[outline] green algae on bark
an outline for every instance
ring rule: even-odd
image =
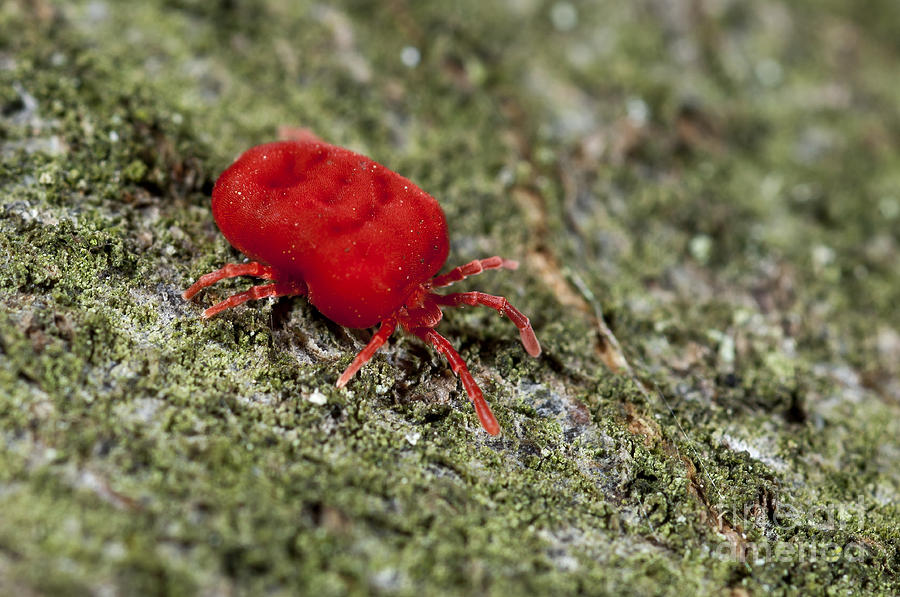
[[[895,594],[900,588],[900,336],[898,252],[900,221],[900,93],[890,84],[898,55],[890,1],[860,9],[848,2],[456,3],[177,2],[13,2],[1,7],[0,70],[0,503],[0,594],[427,593],[747,594],[766,593]],[[523,261],[515,277],[494,272],[479,278],[477,288],[508,296],[532,318],[546,353],[538,361],[526,357],[509,322],[476,310],[449,313],[441,328],[472,367],[505,431],[488,439],[445,363],[414,339],[398,336],[342,391],[332,385],[369,333],[336,327],[302,300],[263,301],[206,322],[179,294],[198,274],[239,257],[217,233],[207,205],[214,177],[244,148],[273,138],[281,125],[305,125],[326,139],[373,156],[439,197],[451,226],[451,264],[496,253]],[[209,302],[241,285],[234,280],[211,292]]]

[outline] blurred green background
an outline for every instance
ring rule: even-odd
[[[894,0],[741,1],[727,0],[381,2],[6,0],[0,11],[0,593],[17,595],[666,594],[895,594],[900,591],[900,193],[900,5]],[[397,335],[343,391],[333,384],[371,332],[341,329],[300,299],[264,300],[203,322],[199,311],[249,282],[230,280],[188,304],[179,295],[200,274],[241,258],[218,233],[208,208],[216,175],[245,149],[276,138],[281,126],[303,126],[403,173],[441,201],[451,229],[450,266],[496,254],[522,261],[518,272],[489,272],[459,287],[505,295],[531,318],[545,351],[540,360],[526,357],[511,323],[484,309],[449,311],[440,328],[469,363],[504,431],[487,437],[446,362],[415,339]]]

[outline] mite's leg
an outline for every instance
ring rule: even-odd
[[[484,399],[482,392],[469,371],[464,361],[447,340],[431,328],[412,328],[411,332],[428,343],[432,344],[439,353],[443,354],[448,361],[453,372],[458,375],[467,393],[475,408],[478,417],[484,429],[491,435],[498,435],[501,430],[489,406]]]
[[[234,307],[250,300],[256,300],[267,297],[272,297],[306,295],[307,291],[306,285],[301,282],[276,282],[272,284],[253,286],[248,290],[234,295],[220,302],[205,310],[201,315],[205,318],[209,318],[229,308]]]
[[[511,260],[504,259],[498,256],[494,256],[486,259],[475,260],[462,266],[457,267],[445,274],[433,278],[431,282],[433,288],[443,287],[462,280],[470,276],[479,274],[486,270],[493,269],[505,269],[514,270],[518,268],[518,262]]]
[[[344,387],[353,376],[375,353],[387,340],[396,328],[397,323],[395,319],[388,319],[383,322],[368,344],[357,355],[338,380],[336,384],[337,387]]]
[[[274,273],[271,267],[255,262],[243,264],[227,264],[222,268],[213,272],[203,275],[191,286],[183,292],[182,296],[185,300],[189,300],[201,290],[223,279],[241,276],[252,276],[270,280],[274,278]]]
[[[440,305],[457,307],[464,304],[473,306],[480,305],[486,306],[496,310],[507,317],[516,325],[520,332],[520,338],[526,350],[531,356],[536,357],[541,354],[541,348],[528,318],[510,304],[505,297],[491,295],[476,291],[472,292],[454,293],[446,295],[431,294],[430,298]]]

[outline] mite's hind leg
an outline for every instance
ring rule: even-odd
[[[276,282],[271,284],[254,286],[246,291],[235,294],[205,310],[201,315],[205,318],[209,318],[217,314],[226,309],[234,307],[250,300],[256,300],[267,297],[293,296],[304,295],[308,292],[305,283],[289,282]]]
[[[203,275],[192,285],[181,294],[185,300],[189,300],[201,290],[216,283],[221,280],[234,277],[243,276],[252,276],[264,279],[274,279],[274,272],[271,267],[257,262],[252,262],[243,264],[227,264],[220,269]]]

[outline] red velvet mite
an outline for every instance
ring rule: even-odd
[[[464,361],[445,338],[433,329],[442,318],[442,307],[484,305],[508,317],[518,327],[522,343],[529,354],[536,357],[542,352],[529,320],[503,297],[477,292],[438,294],[433,291],[488,269],[517,269],[518,263],[495,256],[471,262],[436,276],[448,257],[449,245],[446,218],[437,201],[409,180],[362,155],[326,143],[307,132],[293,133],[293,140],[258,145],[243,153],[216,181],[212,194],[212,214],[223,235],[233,246],[253,261],[229,265],[203,276],[182,294],[186,300],[225,277],[250,276],[272,281],[234,295],[202,312],[205,319],[254,298],[303,295],[325,316],[343,326],[357,328],[380,327],[339,378],[336,386],[343,387],[399,327],[429,343],[447,358],[453,371],[459,376],[485,430],[493,436],[499,433],[498,423]]]

